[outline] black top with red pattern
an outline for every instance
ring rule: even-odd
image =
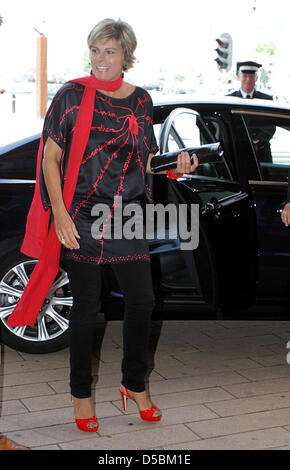
[[[114,217],[114,209],[117,203],[125,206],[132,202],[140,204],[149,199],[145,180],[147,160],[149,153],[156,153],[158,149],[153,129],[153,107],[150,95],[143,88],[137,87],[127,98],[113,98],[96,91],[94,111],[89,139],[82,160],[70,213],[80,235],[79,243],[81,248],[77,250],[64,249],[63,256],[80,261],[107,264],[130,261],[149,260],[148,246],[144,234],[142,238],[127,239],[119,229],[117,238],[112,237],[115,231],[111,228],[119,223]],[[71,82],[64,85],[55,96],[47,113],[44,125],[44,144],[49,135],[63,150],[61,170],[64,181],[76,119],[84,89],[83,85]],[[42,175],[41,174],[40,183],[44,207],[50,207],[49,200]],[[104,211],[102,221],[96,224],[96,214],[100,214],[100,207],[95,204],[105,204],[111,211]],[[123,216],[122,225],[129,219]]]

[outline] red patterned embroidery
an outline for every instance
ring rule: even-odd
[[[61,126],[69,113],[73,113],[75,110],[79,110],[79,106],[75,106],[77,105],[70,107],[72,108],[67,108],[61,118],[59,124]]]
[[[52,105],[49,111],[48,116],[50,117],[53,112],[55,106],[58,102],[64,93],[65,93],[69,90],[71,90],[73,89],[79,92],[83,92],[83,88],[76,84],[72,84],[71,86],[67,86],[65,87],[57,94],[52,103]]]
[[[86,181],[87,177],[86,171],[89,171],[91,175],[95,174],[95,181],[89,176],[89,184],[83,185],[86,193],[78,192],[78,194],[83,194],[82,200],[75,206],[72,215],[72,219],[78,222],[77,216],[81,208],[85,207],[94,195],[105,194],[111,195],[114,200],[111,206],[111,211],[104,222],[96,243],[99,256],[93,257],[84,256],[81,252],[64,250],[64,256],[77,260],[105,264],[144,260],[150,261],[150,256],[145,252],[134,255],[111,257],[105,248],[105,236],[108,225],[114,214],[119,196],[124,193],[131,183],[126,183],[133,174],[128,172],[130,165],[135,165],[134,174],[141,185],[141,194],[149,189],[144,185],[146,170],[146,150],[150,151],[152,146],[146,130],[152,126],[152,117],[148,114],[151,106],[144,106],[151,101],[151,97],[146,93],[134,99],[135,109],[130,108],[125,102],[97,93],[95,102],[100,104],[95,106],[91,130],[91,136],[85,153],[83,157],[80,172],[80,181]],[[72,103],[61,116],[60,125],[63,127],[67,118],[78,111],[79,105]],[[70,127],[63,142],[73,134],[73,120],[66,128]],[[110,186],[110,179],[104,175],[114,176],[114,186],[105,188],[105,184]],[[94,133],[104,133],[97,136],[95,147],[93,149]],[[119,158],[119,162],[111,170],[114,160]],[[92,165],[87,170],[85,164],[89,165],[91,160]],[[102,103],[106,103],[106,109],[102,108]],[[95,173],[90,172],[93,167]],[[142,177],[138,173],[139,167]],[[100,193],[97,192],[100,187]]]
[[[70,253],[67,251],[65,251],[62,256],[74,259],[75,261],[86,262],[90,262],[101,264],[108,264],[124,262],[137,261],[150,261],[150,255],[136,253],[138,254],[132,255],[123,256],[104,258],[102,259],[98,257],[90,257],[82,255],[83,254]]]

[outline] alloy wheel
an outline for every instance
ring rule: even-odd
[[[54,339],[64,334],[68,329],[69,319],[69,315],[72,304],[72,298],[70,290],[68,278],[66,273],[61,267],[43,303],[34,326],[11,327],[7,325],[7,320],[22,295],[37,260],[27,260],[12,267],[4,276],[0,282],[0,319],[7,329],[15,335],[25,341],[44,342]]]

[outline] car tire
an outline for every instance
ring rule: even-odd
[[[10,252],[4,257],[0,258],[0,316],[1,338],[2,342],[13,349],[28,353],[36,354],[51,353],[65,348],[68,344],[68,331],[69,315],[72,304],[72,299],[68,279],[65,271],[61,267],[40,311],[34,326],[14,327],[7,326],[7,320],[21,296],[28,281],[31,273],[37,261],[22,254],[18,248]]]

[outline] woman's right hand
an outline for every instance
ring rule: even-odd
[[[282,211],[281,216],[282,221],[287,228],[290,224],[290,203],[287,203]]]
[[[48,137],[44,148],[43,171],[45,181],[50,200],[55,222],[55,227],[56,233],[60,241],[66,248],[73,249],[79,249],[80,246],[77,240],[80,238],[74,223],[66,209],[63,199],[61,186],[60,165],[62,154],[62,150],[55,141]]]
[[[80,247],[77,239],[81,239],[74,223],[71,217],[65,208],[54,212],[55,226],[56,233],[60,241],[66,248],[71,249],[79,249]]]

